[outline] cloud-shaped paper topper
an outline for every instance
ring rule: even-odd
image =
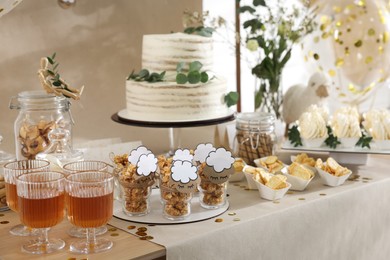
[[[173,161],[188,161],[192,162],[193,158],[193,155],[191,154],[189,149],[177,149],[173,157]]]
[[[215,151],[210,152],[208,157],[206,159],[206,164],[209,166],[213,167],[213,169],[217,172],[222,172],[223,170],[230,169],[232,166],[235,160],[232,156],[231,152],[230,152],[223,148],[219,148]]]
[[[144,146],[139,146],[139,147],[131,151],[129,157],[128,155],[128,160],[131,164],[136,165],[139,160],[139,159],[143,154],[147,155],[153,153]]]
[[[205,144],[199,144],[194,152],[194,161],[197,162],[204,163],[206,159],[210,152],[215,151],[216,149],[211,143],[207,143]]]
[[[142,154],[139,159],[138,163],[136,164],[137,168],[137,173],[138,175],[149,176],[150,174],[151,173],[156,171],[157,169],[157,159],[154,154]]]
[[[196,166],[192,165],[192,163],[188,161],[174,161],[173,166],[172,164],[171,171],[172,173],[171,177],[174,181],[183,183],[184,184],[188,183],[191,180],[196,180],[198,176],[197,175],[197,170]]]

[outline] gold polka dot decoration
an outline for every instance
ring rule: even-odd
[[[334,85],[338,87],[337,92],[337,96],[342,103],[359,105],[374,93],[374,90],[380,86],[390,78],[390,37],[390,6],[388,7],[384,1],[369,1],[365,0],[345,1],[332,1],[316,1],[318,8],[316,9],[319,27],[311,36],[311,45],[304,44],[303,54],[303,59],[312,65],[317,66],[318,70],[327,73],[330,77]]]

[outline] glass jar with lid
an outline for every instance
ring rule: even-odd
[[[238,113],[236,120],[236,131],[234,152],[236,157],[242,158],[247,164],[254,165],[254,160],[262,157],[271,156],[274,152],[274,147],[276,143],[275,124],[275,117],[273,114],[261,112],[251,112],[249,113]]]
[[[70,112],[70,103],[66,97],[52,95],[42,91],[26,91],[20,93],[16,96],[11,98],[10,104],[10,108],[19,110],[19,113],[15,121],[14,125],[15,141],[16,149],[15,153],[18,160],[25,159],[35,159],[37,154],[45,150],[50,144],[49,135],[48,137],[50,131],[56,128],[60,128],[68,130],[70,134],[70,140],[72,140],[72,118]]]

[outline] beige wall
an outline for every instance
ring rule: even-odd
[[[40,57],[50,55],[55,51],[60,65],[60,73],[67,81],[75,86],[85,85],[86,89],[80,102],[73,102],[72,110],[76,123],[74,130],[74,140],[82,140],[121,137],[123,141],[141,140],[156,152],[162,152],[168,148],[168,131],[164,129],[152,129],[126,126],[115,123],[110,119],[111,115],[125,107],[125,79],[132,69],[140,70],[141,66],[140,58],[142,35],[154,33],[168,33],[172,31],[182,31],[181,17],[184,10],[201,10],[202,0],[78,0],[75,7],[67,10],[61,9],[55,0],[24,0],[18,7],[0,19],[0,133],[5,138],[0,148],[14,154],[14,143],[13,124],[18,112],[9,110],[8,105],[10,97],[21,91],[28,90],[41,89],[36,73],[38,69]],[[212,141],[214,127],[201,127],[192,129],[184,129],[182,132],[183,146],[192,146],[199,142]]]

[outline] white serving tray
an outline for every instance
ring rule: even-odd
[[[162,204],[160,198],[160,189],[153,189],[151,196],[151,210],[149,214],[142,216],[129,216],[124,213],[122,209],[122,202],[117,200],[114,201],[114,216],[120,219],[138,223],[167,225],[168,224],[180,224],[187,223],[196,222],[209,219],[220,215],[228,210],[230,202],[226,201],[225,205],[220,208],[216,209],[205,209],[200,206],[199,200],[199,196],[194,196],[191,201],[191,214],[186,218],[182,220],[169,220],[163,217],[163,211]]]

